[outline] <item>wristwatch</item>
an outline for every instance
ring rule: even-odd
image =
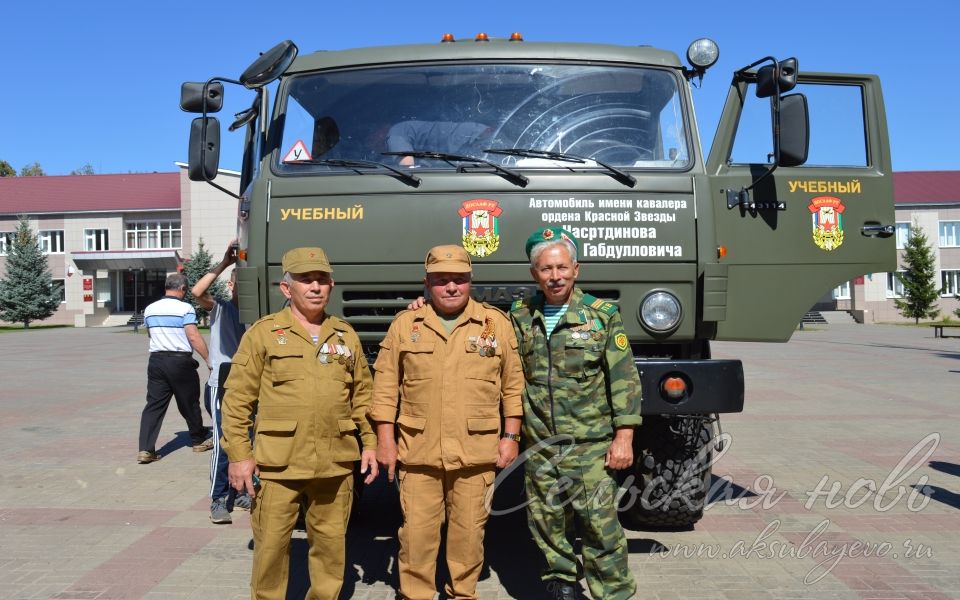
[[[501,436],[502,439],[509,439],[516,442],[520,443],[521,436],[516,433],[504,432]]]

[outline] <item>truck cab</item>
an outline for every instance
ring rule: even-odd
[[[180,107],[201,114],[191,125],[189,176],[212,182],[219,162],[219,122],[212,115],[222,103],[225,82],[250,88],[253,104],[230,126],[247,132],[237,219],[240,257],[237,274],[242,319],[247,323],[282,307],[280,258],[290,247],[324,246],[334,265],[336,283],[328,310],[347,319],[373,354],[395,314],[423,292],[423,255],[433,245],[459,243],[473,256],[475,297],[503,308],[535,293],[523,242],[538,227],[557,224],[580,241],[580,288],[619,307],[642,381],[644,425],[636,437],[637,464],[630,474],[647,494],[623,512],[626,525],[690,526],[700,518],[710,482],[710,460],[719,414],[743,410],[744,375],[739,360],[711,360],[710,340],[787,341],[805,311],[830,288],[864,273],[891,270],[895,259],[891,163],[880,84],[875,76],[801,72],[796,59],[764,58],[733,73],[730,89],[709,156],[703,154],[693,103],[695,90],[720,52],[709,39],[690,45],[687,66],[672,52],[644,46],[529,42],[517,34],[501,40],[482,35],[461,41],[447,35],[438,43],[299,54],[290,41],[264,53],[237,81],[221,78],[183,85]]]

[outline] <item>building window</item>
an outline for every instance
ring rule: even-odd
[[[39,245],[42,252],[46,254],[58,254],[64,252],[64,230],[41,230],[38,234]]]
[[[896,249],[904,249],[910,232],[911,223],[908,222],[904,223],[897,222],[895,226],[896,238]]]
[[[126,246],[127,250],[136,249],[181,249],[181,222],[176,220],[160,221],[128,222],[126,226]]]
[[[7,255],[13,244],[15,232],[0,232],[0,255]]]
[[[953,297],[960,294],[960,270],[942,270],[941,273],[942,286],[941,291],[941,295],[947,297]]]
[[[939,224],[939,247],[960,247],[960,221],[941,221]]]
[[[848,281],[833,289],[832,295],[833,299],[842,300],[847,300],[851,298],[850,282]]]
[[[899,280],[894,273],[887,273],[887,283],[886,296],[889,298],[899,298],[903,297],[904,291],[903,283]],[[897,271],[902,276],[906,271]]]
[[[66,302],[65,289],[65,279],[52,279],[52,287],[55,291],[59,287],[60,299],[61,304]]]
[[[109,233],[107,229],[84,229],[84,247],[85,251],[105,251],[109,250]]]

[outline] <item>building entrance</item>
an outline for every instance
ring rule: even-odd
[[[125,312],[142,312],[147,305],[161,298],[164,294],[164,285],[167,274],[165,270],[137,269],[122,271],[122,282],[121,305],[117,310]]]

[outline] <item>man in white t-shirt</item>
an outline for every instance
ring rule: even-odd
[[[240,321],[237,301],[236,272],[231,271],[227,285],[231,299],[225,300],[208,293],[209,289],[221,274],[237,260],[235,242],[231,242],[219,264],[197,281],[191,291],[198,305],[210,313],[209,367],[210,375],[205,390],[205,404],[213,422],[213,451],[210,461],[211,501],[210,518],[213,523],[228,524],[232,522],[230,513],[234,507],[249,510],[252,503],[250,496],[246,493],[236,496],[236,492],[229,484],[227,474],[228,460],[220,445],[221,427],[221,398],[220,381],[226,377],[230,362],[238,346],[245,329]]]
[[[199,363],[192,357],[195,350],[206,363],[208,356],[207,347],[198,329],[195,311],[191,305],[183,300],[187,290],[187,278],[179,272],[168,276],[165,283],[165,296],[147,307],[144,312],[144,321],[150,339],[146,403],[141,416],[138,462],[142,464],[150,463],[160,459],[155,447],[164,416],[172,396],[176,396],[177,408],[187,423],[194,452],[200,452],[211,449],[212,441],[207,439],[207,431],[204,427],[199,402],[200,389],[197,370]]]

